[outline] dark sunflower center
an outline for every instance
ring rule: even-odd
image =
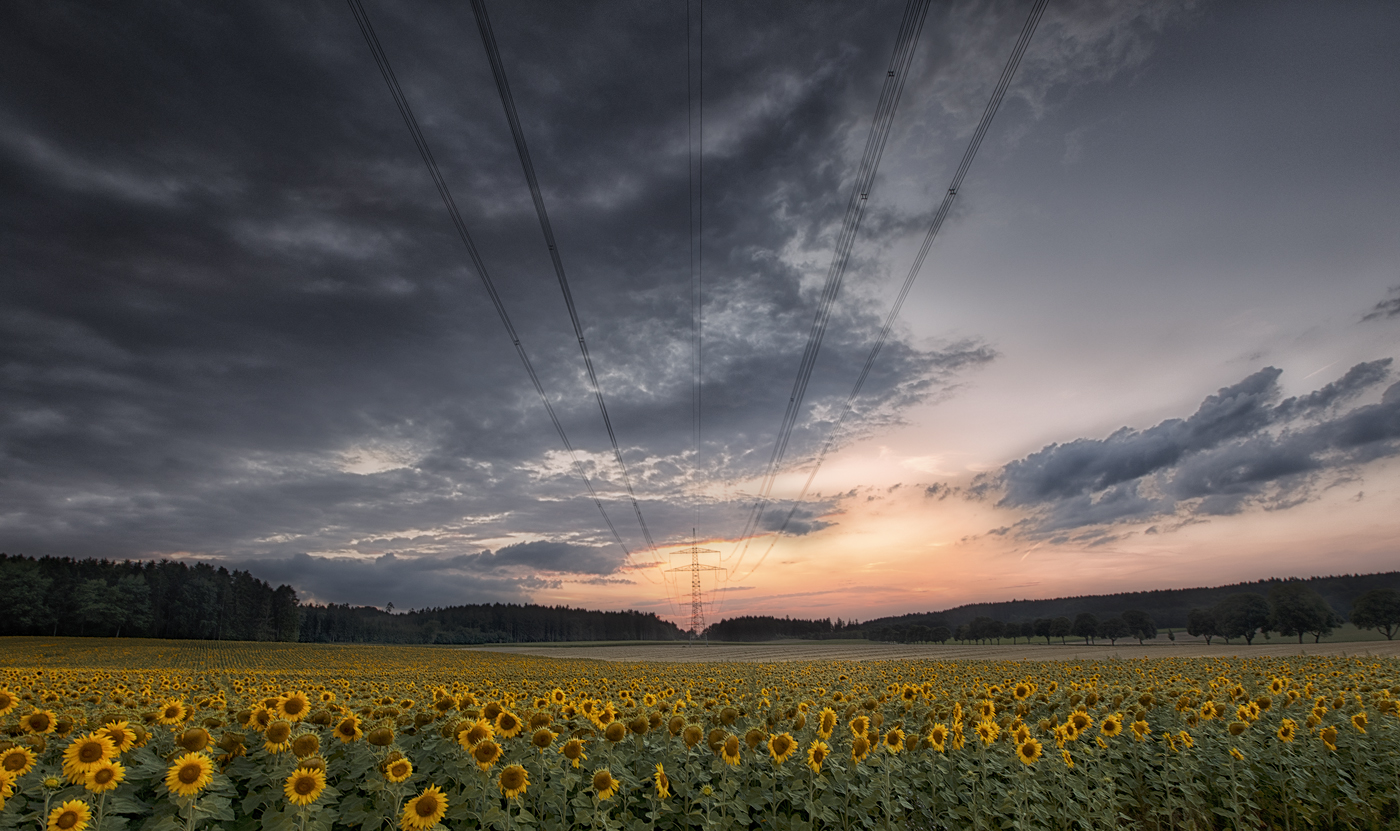
[[[82,745],[79,750],[78,757],[81,763],[89,764],[101,760],[104,756],[102,745],[97,742],[89,742]]]
[[[315,790],[316,784],[314,777],[308,776],[298,777],[293,788],[297,794],[303,796],[310,794]]]
[[[56,827],[64,830],[73,828],[78,824],[80,817],[76,811],[69,810],[61,814],[55,823]]]
[[[418,816],[426,818],[435,815],[438,810],[438,803],[436,797],[431,794],[425,794],[419,798],[416,804],[415,811]]]
[[[184,784],[189,785],[193,784],[199,780],[203,773],[203,768],[197,764],[187,764],[180,769],[178,776],[179,781]]]
[[[101,768],[93,776],[94,782],[99,785],[104,785],[110,782],[114,776],[114,771],[109,768]]]

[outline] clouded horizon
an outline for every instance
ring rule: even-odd
[[[369,0],[366,9],[544,387],[628,551],[617,545],[579,479],[468,260],[348,8],[337,2],[216,7],[29,2],[0,11],[0,179],[3,183],[0,304],[0,549],[16,555],[205,560],[245,569],[317,601],[419,607],[502,600],[650,610],[684,621],[676,573],[692,531],[726,571],[708,582],[710,617],[749,613],[866,618],[985,600],[1225,583],[1263,577],[1391,570],[1400,548],[1400,118],[1400,9],[1381,4],[1053,1],[856,408],[784,537],[773,540],[862,365],[1031,6],[1021,1],[935,3],[929,12],[773,503],[742,561],[737,544],[793,385],[905,4],[705,4],[703,446],[692,448],[685,3],[487,4],[608,409],[661,564],[652,562],[611,453],[469,6],[424,8]]]

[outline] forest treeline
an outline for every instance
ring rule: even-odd
[[[1400,571],[1373,574],[1265,580],[1206,588],[1178,589],[965,605],[946,610],[879,618],[864,623],[751,616],[723,620],[709,627],[706,634],[712,639],[758,641],[785,638],[864,638],[883,641],[929,642],[1037,639],[1066,641],[1070,637],[1114,642],[1121,638],[1154,639],[1158,629],[1185,630],[1196,637],[1253,640],[1256,634],[1276,632],[1284,636],[1321,638],[1346,621],[1391,637],[1400,623]]]
[[[609,640],[669,640],[684,637],[679,628],[649,612],[590,610],[522,604],[473,604],[395,614],[372,607],[301,603],[292,586],[274,587],[246,572],[201,563],[129,561],[0,555],[0,635],[100,636],[192,639],[361,643],[491,643],[533,641]]]

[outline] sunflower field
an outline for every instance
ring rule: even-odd
[[[1371,657],[1197,658],[1064,662],[910,661],[672,664],[561,660],[438,648],[12,638],[0,656],[0,830],[351,829],[592,829],[807,829],[1400,828],[1400,664]]]

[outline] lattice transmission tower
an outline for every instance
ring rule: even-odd
[[[667,569],[671,572],[691,572],[691,603],[690,628],[692,641],[698,637],[705,627],[701,580],[701,571],[723,571],[722,567],[700,564],[699,554],[720,553],[714,550],[701,548],[696,545],[693,532],[692,546],[688,549],[691,559],[691,565]]]

